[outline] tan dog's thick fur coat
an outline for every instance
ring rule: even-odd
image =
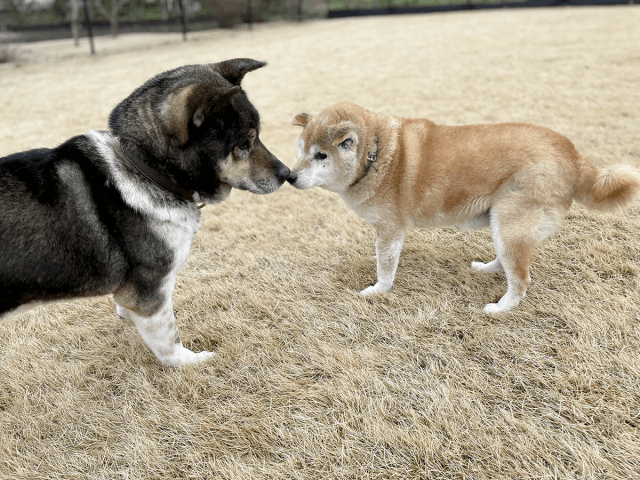
[[[566,137],[547,128],[526,124],[509,124],[454,126],[440,126],[426,119],[410,119],[374,113],[351,103],[342,103],[325,108],[319,114],[303,113],[296,116],[293,123],[303,127],[298,143],[298,160],[288,181],[295,187],[303,189],[319,186],[338,193],[351,209],[376,229],[377,283],[360,292],[365,295],[391,289],[406,232],[410,229],[457,225],[464,229],[490,227],[497,258],[489,263],[473,262],[471,266],[477,270],[506,273],[508,290],[499,302],[485,305],[486,312],[507,311],[517,306],[524,296],[530,282],[529,269],[536,247],[557,230],[574,200],[599,211],[612,211],[630,204],[640,192],[640,175],[628,166],[600,169],[582,156]]]

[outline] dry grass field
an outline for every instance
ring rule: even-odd
[[[298,191],[286,185],[266,197],[235,191],[226,202],[207,207],[187,264],[178,278],[173,301],[184,344],[194,350],[215,350],[215,362],[181,369],[164,369],[146,348],[132,325],[118,318],[108,297],[44,306],[0,324],[0,478],[5,479],[525,479],[640,479],[640,206],[617,215],[598,215],[575,205],[561,230],[537,252],[527,297],[515,311],[497,316],[484,314],[481,307],[503,295],[507,284],[503,276],[472,271],[470,261],[494,258],[488,231],[462,232],[454,228],[410,232],[392,291],[365,299],[357,293],[375,281],[374,231],[347,209],[336,195],[322,190]],[[640,7],[631,6],[453,13],[264,25],[132,52],[0,68],[0,156],[35,147],[52,146],[90,129],[105,129],[109,111],[133,89],[158,72],[189,63],[203,63],[244,56],[269,61],[268,67],[248,75],[243,86],[263,117],[262,141],[287,165],[294,164],[299,127],[290,125],[294,114],[346,99],[380,112],[426,117],[445,125],[525,120],[565,133],[593,163],[620,162],[640,167]]]

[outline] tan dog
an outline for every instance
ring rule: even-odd
[[[351,103],[342,103],[325,108],[319,113],[300,113],[292,122],[304,128],[298,140],[298,160],[288,180],[296,188],[304,189],[319,186],[339,194],[351,209],[376,229],[377,283],[361,291],[363,295],[389,290],[392,286],[407,229],[457,225],[463,229],[490,227],[497,258],[489,263],[473,262],[471,266],[477,270],[506,273],[508,292],[496,303],[486,305],[484,310],[491,313],[510,310],[520,303],[530,282],[529,270],[535,248],[558,229],[574,200],[599,211],[612,211],[629,204],[640,191],[640,176],[630,167],[600,169],[584,158],[567,138],[549,129],[527,124],[510,124],[455,126],[440,126],[426,119],[410,119],[374,113]]]

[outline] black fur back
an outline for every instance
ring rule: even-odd
[[[143,217],[125,204],[119,192],[108,179],[107,172],[99,152],[86,136],[78,136],[53,149],[40,149],[14,154],[0,159],[0,183],[3,187],[0,191],[0,257],[3,261],[0,278],[0,315],[25,303],[110,293],[124,284],[147,281],[149,291],[157,288],[158,282],[170,269],[171,253],[147,227]]]

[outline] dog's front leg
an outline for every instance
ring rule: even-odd
[[[376,241],[377,275],[377,283],[359,292],[363,295],[367,295],[378,292],[384,292],[389,290],[393,284],[400,254],[402,249],[406,232],[403,230],[395,230],[391,231],[378,231]]]
[[[120,316],[133,322],[137,328],[144,342],[163,365],[172,367],[201,361],[212,357],[215,353],[205,351],[197,353],[192,352],[183,346],[178,331],[170,297],[154,314],[145,315],[117,304],[117,311]]]

